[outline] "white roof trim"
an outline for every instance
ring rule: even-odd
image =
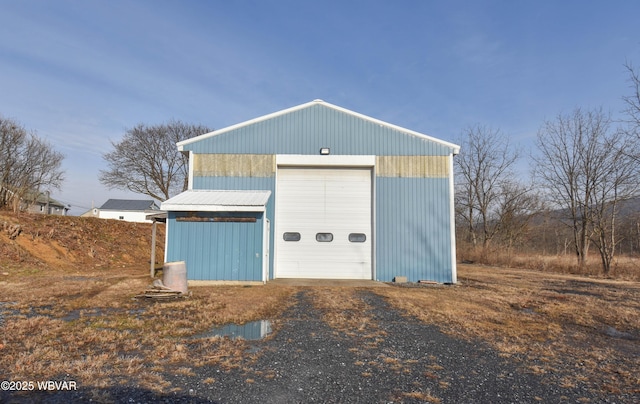
[[[378,119],[343,108],[329,103],[322,100],[316,99],[316,100],[293,107],[269,114],[230,126],[178,142],[177,145],[179,151],[184,151],[184,146],[204,139],[218,135],[246,126],[280,116],[299,110],[307,108],[313,105],[320,104],[336,110],[371,122],[380,125],[417,137],[427,140],[449,147],[453,148],[453,155],[459,154],[460,146],[440,139],[382,121]]]
[[[197,190],[188,190],[161,203],[161,209],[165,211],[198,211],[221,212],[264,212],[266,204],[271,194],[271,191],[257,191]]]
[[[375,167],[376,156],[370,155],[282,155],[278,154],[276,157],[276,166],[296,166],[300,167],[307,166],[331,166],[354,167]]]

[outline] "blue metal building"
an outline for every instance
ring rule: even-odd
[[[318,100],[212,132],[178,143],[178,150],[189,155],[189,190],[163,203],[162,209],[168,211],[165,261],[186,261],[189,281],[266,281],[277,278],[368,279],[391,281],[398,276],[406,276],[409,281],[427,280],[455,284],[456,277],[453,170],[453,158],[459,151],[459,146],[378,120],[322,101]]]

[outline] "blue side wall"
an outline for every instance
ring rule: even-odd
[[[376,270],[377,280],[387,282],[392,281],[394,276],[407,276],[409,281],[430,280],[446,283],[453,282],[452,276],[450,218],[449,184],[448,179],[426,178],[389,178],[377,177],[376,182]]]
[[[243,281],[262,281],[263,231],[263,213],[225,213],[197,212],[198,218],[205,218],[210,219],[216,216],[233,216],[254,217],[257,222],[223,222],[203,221],[199,222],[177,221],[176,218],[188,216],[186,212],[168,212],[168,238],[173,241],[167,245],[167,261],[186,261],[188,280],[220,280]]]
[[[273,222],[274,224],[275,196],[275,177],[195,177],[193,181],[193,189],[216,190],[270,190],[272,194],[266,206],[266,218],[272,223],[269,238],[269,242],[270,246],[269,251],[274,251],[274,238],[273,234],[274,230]],[[273,253],[269,254],[269,279],[273,279],[274,275],[273,268],[274,270]]]

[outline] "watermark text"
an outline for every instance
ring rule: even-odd
[[[72,381],[62,380],[63,381],[51,380],[25,381],[5,381],[0,382],[0,391],[50,391],[73,390],[77,390],[77,385],[76,381]]]

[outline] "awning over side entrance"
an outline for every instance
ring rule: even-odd
[[[165,262],[185,261],[187,269],[187,277],[190,282],[199,281],[267,282],[269,265],[268,246],[268,220],[266,216],[266,206],[271,195],[270,190],[188,190],[161,203],[161,209],[167,212]]]
[[[194,211],[217,212],[263,212],[271,194],[271,191],[265,190],[248,191],[232,190],[188,190],[161,203],[161,210],[168,211]]]

